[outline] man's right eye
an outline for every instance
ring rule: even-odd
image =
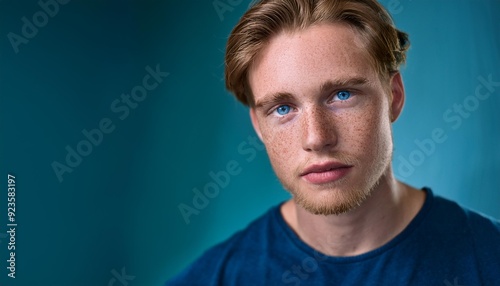
[[[276,108],[276,112],[280,115],[285,115],[289,113],[291,109],[292,108],[288,105],[281,105]]]

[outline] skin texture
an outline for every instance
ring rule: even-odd
[[[374,249],[394,237],[411,221],[423,204],[424,193],[394,180],[391,161],[393,147],[391,124],[398,118],[404,103],[404,90],[400,74],[396,73],[389,82],[382,83],[372,66],[362,40],[354,29],[344,24],[328,24],[324,23],[298,31],[280,33],[272,38],[258,55],[251,67],[248,80],[256,103],[250,110],[253,126],[266,147],[273,169],[283,185],[292,195],[293,199],[283,205],[281,211],[288,224],[305,242],[326,254],[338,256],[355,255]],[[316,181],[305,175],[311,166],[328,164],[336,164],[341,167],[332,179]],[[340,96],[344,90],[350,93],[345,101]],[[325,178],[324,172],[314,174],[315,178]],[[287,112],[278,113],[278,108]]]

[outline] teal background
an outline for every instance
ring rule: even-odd
[[[223,62],[225,42],[233,26],[249,5],[249,1],[223,1],[230,9],[219,15],[210,1],[69,1],[25,44],[15,52],[7,36],[10,31],[21,36],[22,17],[31,18],[40,8],[36,1],[1,0],[0,8],[0,175],[0,235],[0,285],[159,285],[177,273],[210,246],[226,238],[272,206],[289,197],[274,176],[265,152],[249,145],[248,136],[254,136],[246,110],[225,91],[223,79]],[[443,117],[444,112],[474,93],[480,76],[500,82],[500,23],[494,18],[500,11],[500,0],[426,1],[381,1],[391,11],[399,28],[409,33],[412,44],[403,73],[407,94],[405,110],[394,126],[395,153],[394,166],[398,177],[417,187],[430,186],[438,194],[496,218],[500,218],[500,114],[500,87],[496,87],[489,99],[479,102],[478,108],[455,129]],[[81,130],[97,128],[102,118],[109,118],[115,127],[88,156],[59,182],[51,166],[54,160],[64,164],[67,145],[74,147],[85,138]],[[193,188],[201,189],[214,180],[208,173],[223,171],[231,160],[237,161],[240,172],[196,215],[186,224],[177,207],[182,203],[192,205]],[[110,109],[111,103],[140,84],[146,73],[145,66],[156,67],[170,74],[123,120]],[[16,280],[7,278],[6,261],[8,257],[6,231],[7,173],[17,175]],[[434,128],[441,128],[448,137],[409,174],[398,172],[399,157],[408,158],[418,147],[414,141],[430,138]],[[123,283],[116,279],[116,272],[123,271],[134,278]]]

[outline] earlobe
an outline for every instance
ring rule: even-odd
[[[250,108],[250,116],[253,127],[260,140],[263,142],[262,136],[261,133],[260,128],[256,115],[255,110],[254,108]]]
[[[398,71],[397,73],[392,76],[391,81],[391,92],[392,94],[390,106],[390,116],[391,122],[395,122],[400,115],[402,111],[404,104],[405,98],[405,94],[404,87],[401,75]]]

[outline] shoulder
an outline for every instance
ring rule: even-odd
[[[261,216],[252,222],[244,229],[237,232],[226,240],[212,247],[206,251],[186,269],[167,283],[166,285],[221,285],[223,281],[227,279],[227,275],[234,272],[234,269],[244,269],[246,264],[254,264],[256,257],[260,256],[273,240],[273,234],[276,230],[276,220],[275,216],[279,213],[279,206],[274,206]]]
[[[454,215],[454,217],[448,217],[455,226],[462,229],[464,234],[470,237],[476,249],[480,253],[488,252],[491,253],[493,252],[500,256],[500,220],[494,218],[463,206],[459,204],[442,198],[437,198],[443,202],[439,203],[444,206],[448,205],[447,207],[443,207],[444,211],[448,210],[450,214]]]
[[[500,234],[500,220],[491,217],[461,205],[448,199],[438,196],[434,196],[432,210],[434,217],[438,216],[442,222],[456,226],[461,226],[460,228],[469,230],[473,234],[477,236],[482,236],[488,234],[498,238]]]
[[[474,252],[476,257],[480,260],[488,260],[494,256],[500,257],[500,220],[491,217],[461,205],[445,198],[439,196],[435,196],[431,207],[429,220],[432,221],[433,228],[441,233],[446,233],[451,240],[458,241],[463,241],[467,243]]]
[[[498,280],[498,271],[500,268],[500,260],[497,258],[500,257],[500,221],[481,213],[475,211],[443,198],[437,197],[435,201],[440,214],[444,217],[442,223],[450,225],[444,228],[455,234],[452,241],[451,239],[449,244],[453,244],[457,241],[463,241],[462,246],[455,250],[463,257],[471,257],[469,266],[477,269],[478,275],[484,283]]]

